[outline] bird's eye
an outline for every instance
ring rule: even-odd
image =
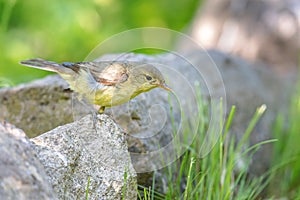
[[[152,77],[148,75],[146,75],[146,79],[149,81],[152,80]]]

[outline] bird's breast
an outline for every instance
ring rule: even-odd
[[[100,105],[102,106],[109,107],[122,104],[128,102],[132,97],[130,90],[128,90],[125,88],[123,88],[121,89],[114,86],[108,86],[100,90],[95,93],[94,104]]]

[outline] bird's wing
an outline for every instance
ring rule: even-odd
[[[128,68],[127,68],[125,63],[115,62],[83,62],[81,63],[75,63],[77,64],[72,67],[84,68],[88,70],[96,81],[101,84],[108,86],[113,86],[119,83],[125,82],[128,78]]]

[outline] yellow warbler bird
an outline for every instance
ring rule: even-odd
[[[65,62],[61,64],[37,58],[21,61],[20,63],[27,66],[58,73],[61,77],[67,81],[71,89],[78,93],[82,97],[86,98],[92,104],[100,105],[99,113],[104,113],[105,107],[109,107],[122,104],[142,93],[158,87],[171,91],[171,89],[165,84],[165,80],[159,70],[152,65],[138,62],[121,62],[117,61],[111,62],[76,62],[78,63]]]

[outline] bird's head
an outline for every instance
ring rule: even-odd
[[[131,72],[132,78],[135,80],[133,80],[137,86],[138,93],[146,92],[157,87],[163,88],[164,89],[168,91],[171,91],[171,88],[170,88],[166,85],[165,80],[162,74],[157,68],[152,65],[148,64],[140,64],[133,68]]]

